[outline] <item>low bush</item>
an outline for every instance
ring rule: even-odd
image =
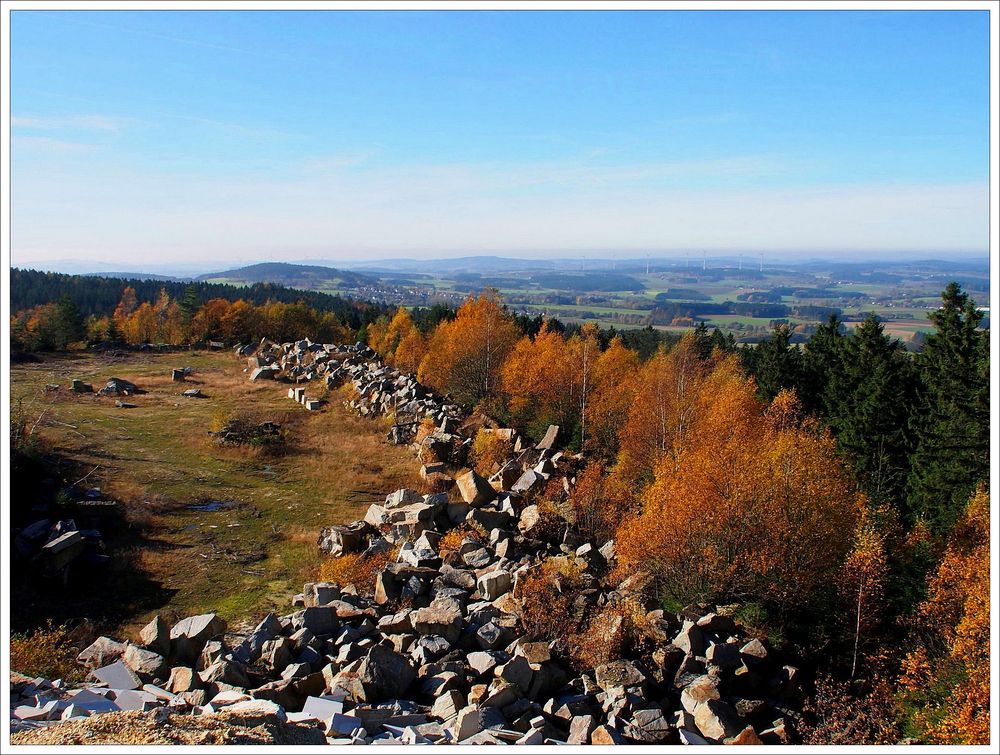
[[[75,660],[80,650],[67,625],[54,625],[50,623],[47,627],[38,629],[28,633],[12,633],[10,643],[10,669],[28,676],[46,678],[51,680],[78,681],[84,678],[84,668]]]
[[[378,574],[393,558],[393,554],[389,552],[381,552],[368,555],[351,553],[329,558],[323,561],[318,568],[317,577],[319,581],[330,582],[342,587],[353,584],[360,592],[371,592],[374,588],[375,579]]]

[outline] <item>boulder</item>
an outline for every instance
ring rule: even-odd
[[[641,685],[646,681],[646,676],[633,662],[626,660],[616,660],[598,666],[595,670],[596,685],[607,691],[610,687],[629,687]]]
[[[462,497],[463,501],[473,507],[483,506],[496,498],[496,492],[487,480],[473,470],[469,471],[455,478],[457,488]]]
[[[107,665],[121,658],[126,649],[125,643],[119,642],[105,636],[101,636],[79,654],[77,660],[89,667],[94,668]]]
[[[132,644],[128,645],[122,658],[123,662],[142,679],[148,680],[162,677],[166,670],[166,662],[164,657],[157,653]]]
[[[184,666],[178,666],[171,669],[167,685],[167,689],[174,694],[178,694],[190,691],[201,687],[201,680],[196,674],[193,668]]]
[[[720,741],[741,734],[747,725],[729,704],[722,701],[713,699],[698,704],[693,713],[696,725],[701,735],[710,740]]]
[[[225,621],[214,612],[185,618],[173,626],[170,632],[170,638],[172,642],[176,640],[186,640],[192,645],[198,647],[196,652],[200,652],[201,648],[209,639],[222,635],[226,630],[227,626]]]
[[[170,651],[170,628],[158,613],[151,621],[140,630],[140,641],[142,646],[146,648],[162,655],[168,655]]]
[[[585,745],[589,743],[591,735],[596,726],[593,715],[579,715],[573,717],[570,722],[567,744],[574,745]]]
[[[417,675],[406,657],[382,645],[375,645],[358,667],[357,676],[364,690],[366,700],[388,699],[401,697]]]
[[[447,600],[434,600],[429,607],[416,610],[410,615],[414,630],[421,635],[439,635],[450,643],[456,642],[462,630],[462,613],[461,608],[457,601]]]
[[[502,595],[510,591],[512,587],[512,579],[511,575],[508,571],[501,569],[496,569],[480,576],[477,583],[478,588],[484,599],[490,601],[497,599]]]

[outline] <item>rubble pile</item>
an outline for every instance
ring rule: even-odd
[[[793,741],[800,675],[761,640],[750,635],[729,616],[705,606],[689,606],[677,615],[654,609],[646,616],[660,641],[641,658],[620,658],[580,672],[563,654],[558,642],[534,641],[524,633],[518,586],[545,558],[569,558],[598,585],[585,599],[597,607],[623,599],[627,585],[606,586],[601,579],[614,559],[613,543],[596,550],[588,542],[578,547],[531,540],[512,517],[509,529],[495,528],[486,544],[467,539],[456,551],[440,552],[441,533],[424,527],[447,515],[447,502],[400,489],[371,509],[365,521],[323,531],[323,549],[354,553],[386,548],[389,537],[400,543],[397,557],[378,574],[371,598],[359,593],[359,586],[308,582],[295,601],[297,610],[281,617],[270,613],[254,627],[233,633],[215,613],[188,617],[171,626],[157,615],[131,642],[102,637],[79,654],[93,681],[77,687],[41,679],[23,680],[12,692],[11,720],[15,731],[117,711],[152,711],[199,716],[230,713],[316,726],[330,743],[600,744],[775,743]]]

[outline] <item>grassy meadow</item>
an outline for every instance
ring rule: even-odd
[[[386,422],[353,417],[342,404],[349,387],[332,392],[321,412],[309,412],[287,398],[287,385],[266,381],[250,384],[242,362],[227,352],[68,354],[44,357],[41,363],[11,365],[11,406],[22,411],[42,450],[65,468],[64,482],[80,480],[79,489],[100,488],[100,497],[120,501],[125,525],[103,531],[114,562],[97,584],[85,583],[72,590],[69,604],[61,598],[54,615],[98,617],[110,630],[133,631],[157,612],[179,616],[213,609],[229,620],[252,619],[272,608],[285,609],[320,562],[315,542],[319,528],[359,517],[371,502],[402,486],[419,487],[418,464],[410,451],[384,441]],[[239,414],[280,423],[288,436],[283,450],[219,446],[209,433]],[[81,378],[99,390],[111,376],[129,380],[148,393],[122,399],[136,408],[117,408],[113,397],[70,393],[70,379]],[[15,612],[37,613],[46,595],[30,591],[15,597]],[[183,383],[170,381],[171,367],[192,367],[192,373]],[[206,398],[187,398],[180,395],[186,388],[200,388]],[[60,384],[59,392],[45,393],[45,384]],[[317,386],[306,390],[313,396],[326,393]]]

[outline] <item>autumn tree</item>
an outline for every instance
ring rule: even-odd
[[[531,434],[538,435],[550,423],[566,425],[571,421],[576,408],[574,394],[576,378],[571,352],[562,334],[546,323],[533,339],[526,335],[519,339],[504,362],[500,372],[502,388],[508,400],[508,407],[515,424],[528,427]]]
[[[921,738],[932,744],[988,744],[990,740],[990,507],[988,491],[981,487],[971,498],[951,534],[946,552],[930,581],[927,600],[920,605],[915,621],[916,648],[906,657],[902,682],[905,693],[905,708],[911,712],[910,725]]]
[[[600,346],[597,327],[592,324],[586,324],[567,341],[567,354],[574,378],[573,383],[575,404],[574,409],[579,425],[579,448],[585,448],[592,404],[591,399],[595,387],[594,372],[600,353]],[[573,426],[567,422],[568,428]],[[572,437],[577,437],[574,432]]]
[[[627,418],[619,430],[619,450],[616,474],[629,481],[636,482],[649,480],[661,457],[666,455],[675,463],[691,432],[701,387],[707,372],[707,365],[699,356],[694,336],[689,333],[668,352],[662,347],[642,368],[637,377]]]
[[[372,346],[377,352],[387,359],[391,361],[402,339],[407,333],[415,328],[408,310],[401,306],[389,322],[377,345]]]
[[[636,388],[636,376],[639,370],[639,358],[636,352],[625,347],[620,337],[615,336],[604,351],[595,360],[591,377],[592,387],[588,402],[587,421],[589,427],[587,447],[610,459],[617,453],[619,432],[625,423],[632,405]]]
[[[205,341],[223,338],[222,323],[230,307],[230,302],[224,299],[214,298],[206,302],[197,309],[191,319],[189,335],[192,341]]]
[[[860,507],[852,548],[846,558],[837,584],[845,605],[849,606],[851,610],[847,613],[849,634],[853,635],[852,647],[851,678],[856,677],[859,654],[865,650],[865,641],[878,626],[885,614],[886,582],[889,568],[886,547],[886,536],[892,514],[888,508],[871,507],[865,501]]]
[[[138,307],[138,303],[134,287],[128,286],[123,291],[121,299],[113,314],[113,318],[121,331],[124,323]]]
[[[758,400],[753,380],[744,377],[734,356],[723,359],[700,380],[681,413],[685,429],[672,435],[667,448],[656,456],[654,483],[645,491],[642,514],[628,520],[618,529],[619,568],[622,575],[641,570],[651,573],[658,596],[686,603],[695,600],[728,600],[758,602],[785,614],[808,608],[833,583],[852,542],[853,525],[859,512],[851,481],[839,463],[832,438],[812,421],[804,418],[793,394],[780,393],[769,408]]]
[[[439,391],[452,394],[455,399],[467,405],[473,405],[496,396],[499,392],[501,379],[500,374],[504,361],[520,336],[512,317],[501,306],[499,296],[495,290],[488,290],[475,297],[470,296],[458,311],[455,320],[442,322],[431,337],[427,353],[418,369],[418,379]]]

